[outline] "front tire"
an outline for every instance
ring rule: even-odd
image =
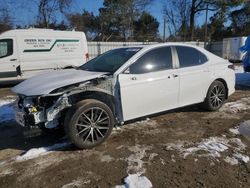
[[[100,144],[106,140],[111,133],[114,125],[114,116],[111,110],[107,105],[100,101],[92,99],[84,100],[79,102],[69,110],[66,116],[64,124],[66,133],[72,143],[77,147],[83,149],[89,149],[94,147]]]
[[[210,111],[214,111],[218,110],[222,106],[225,101],[226,97],[226,89],[223,83],[219,81],[214,81],[209,88],[206,98],[203,104],[203,107],[208,110]]]

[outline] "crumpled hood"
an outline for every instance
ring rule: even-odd
[[[21,94],[27,96],[34,96],[48,94],[54,90],[62,87],[82,82],[90,80],[96,78],[101,77],[101,76],[106,74],[107,73],[99,72],[94,72],[79,70],[71,69],[67,69],[65,70],[60,70],[52,71],[36,76],[33,77],[22,82],[16,86],[12,88],[12,91],[18,94]]]

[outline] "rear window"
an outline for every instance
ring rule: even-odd
[[[178,55],[180,66],[180,68],[184,67],[188,67],[193,66],[200,65],[208,61],[207,57],[202,53],[196,49],[191,47],[176,46],[176,48]]]

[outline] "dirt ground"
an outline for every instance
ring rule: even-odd
[[[46,187],[50,188],[63,187],[80,187],[101,188],[112,187],[123,184],[123,178],[130,173],[139,173],[145,175],[152,183],[155,188],[168,187],[250,187],[250,162],[246,164],[243,160],[234,165],[226,162],[227,156],[232,156],[234,151],[240,148],[240,140],[246,147],[240,152],[246,156],[250,156],[250,140],[242,135],[233,134],[229,129],[236,126],[245,121],[250,119],[250,108],[239,109],[231,112],[226,105],[223,110],[216,112],[207,112],[202,110],[196,106],[192,106],[152,116],[148,119],[130,123],[114,130],[110,138],[103,144],[91,150],[79,150],[70,145],[58,151],[54,151],[46,155],[40,156],[33,159],[20,161],[14,159],[15,157],[32,148],[37,148],[51,145],[65,141],[64,136],[60,133],[55,132],[47,133],[43,133],[39,130],[35,129],[29,131],[22,128],[12,121],[7,122],[0,124],[0,187],[6,188],[11,187],[23,187],[27,188]],[[184,154],[189,152],[192,147],[197,145],[206,139],[212,138],[227,139],[235,142],[230,145],[235,145],[222,152],[216,157],[207,153],[202,150],[184,156],[182,149],[186,147]],[[238,90],[230,98],[227,103],[244,100],[248,106],[248,100],[250,96],[250,90]],[[9,89],[0,89],[0,98],[8,95],[12,95]],[[178,148],[178,142],[183,144]]]

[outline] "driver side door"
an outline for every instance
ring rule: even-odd
[[[123,120],[125,121],[152,114],[160,112],[177,107],[178,106],[179,86],[179,77],[176,69],[173,69],[173,64],[172,51],[171,47],[162,47],[158,48],[152,49],[144,54],[129,67],[129,73],[123,73],[119,75],[119,81]]]

